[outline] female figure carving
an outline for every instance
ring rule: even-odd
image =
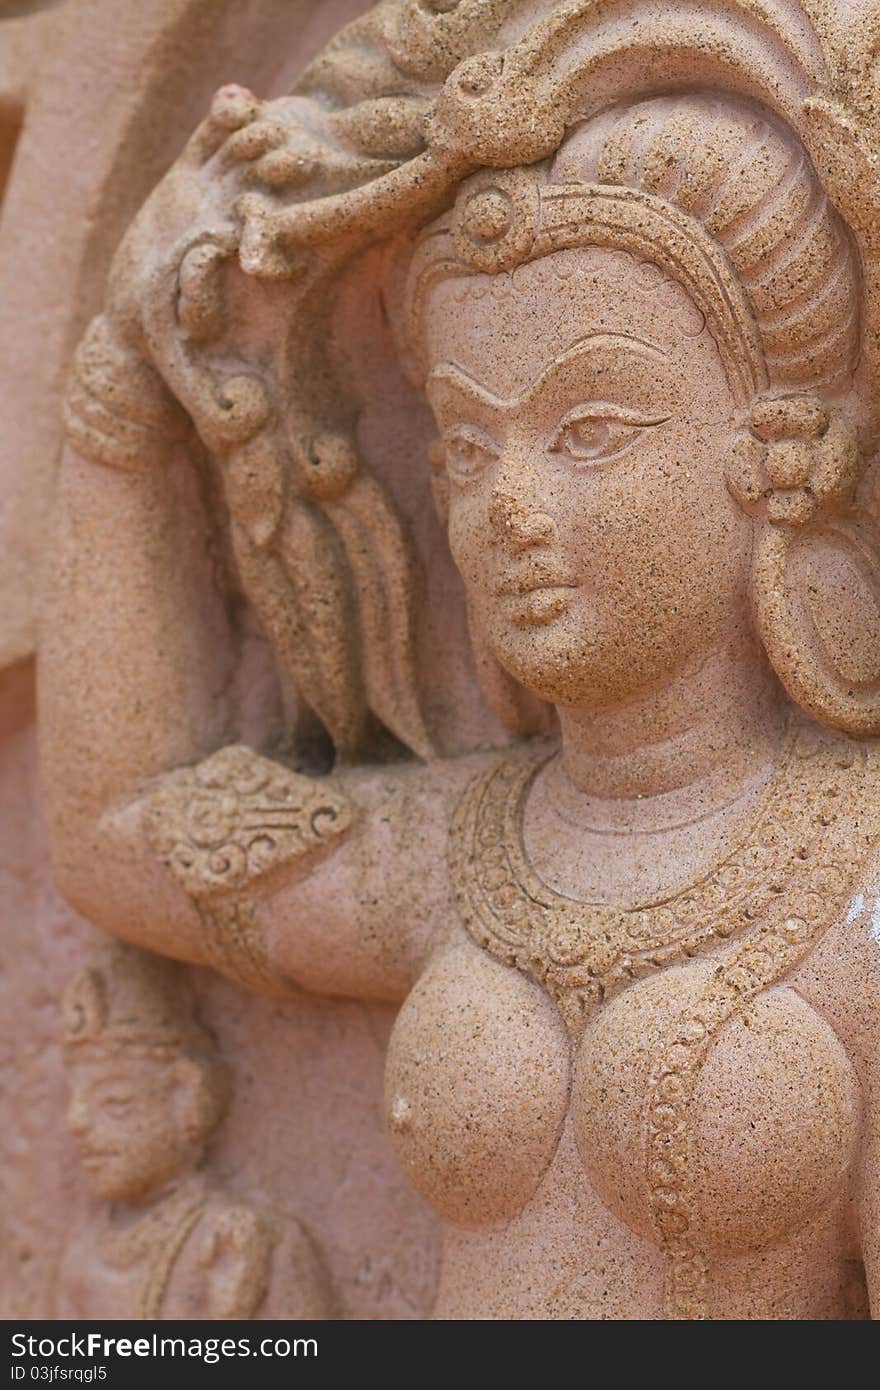
[[[81,349],[72,397],[44,662],[45,743],[59,880],[73,902],[107,929],[271,992],[303,988],[402,1002],[387,1064],[387,1118],[403,1167],[445,1222],[437,1317],[862,1317],[877,1297],[876,1011],[880,957],[863,921],[879,836],[880,637],[871,455],[876,445],[873,139],[858,58],[845,70],[829,31],[792,2],[770,22],[731,2],[695,20],[686,5],[646,10],[635,35],[613,6],[388,2],[327,53],[290,100],[265,107],[228,89],[122,248],[107,310]],[[464,586],[476,669],[491,705],[520,740],[506,750],[438,757],[415,656],[412,552],[394,507],[359,455],[355,403],[341,391],[327,305],[367,242],[404,367],[432,407],[434,494]],[[232,690],[228,617],[199,534],[192,476],[210,477],[204,449],[219,462],[237,573],[275,647],[284,677],[334,738],[338,765],[320,777],[246,748]],[[851,15],[856,53],[875,51]]]

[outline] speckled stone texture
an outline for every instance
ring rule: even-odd
[[[299,8],[300,29],[266,0],[263,29],[228,9],[228,31],[199,40],[204,6],[157,6],[148,75],[183,52],[200,55],[184,108],[121,215],[94,213],[106,255],[78,261],[88,303],[66,384],[63,445],[40,572],[39,737],[52,871],[61,898],[36,913],[45,972],[23,948],[7,987],[40,980],[41,1004],[13,1033],[45,1090],[26,1113],[42,1177],[9,1160],[23,1191],[14,1239],[44,1306],[112,1315],[297,1316],[468,1319],[861,1319],[880,1309],[877,1019],[880,1015],[880,541],[876,461],[880,415],[880,153],[874,0],[686,3],[417,0]],[[70,1246],[37,1224],[43,1179],[64,1149],[64,1094],[92,1197],[72,1163],[61,1202]],[[27,675],[18,670],[14,772],[34,794]],[[143,79],[143,100],[107,144],[122,162],[151,111],[168,105]],[[31,839],[29,892],[46,877],[43,849]]]
[[[109,1295],[96,1264],[75,1285],[65,1273],[107,1219],[107,1203],[94,1196],[67,1121],[70,1093],[61,1051],[63,991],[91,958],[99,934],[59,898],[49,865],[36,748],[34,675],[35,603],[63,422],[60,401],[75,340],[100,303],[107,267],[126,222],[179,150],[217,85],[234,76],[282,92],[324,41],[366,5],[339,0],[251,5],[164,0],[67,0],[61,5],[19,6],[0,22],[0,177],[5,176],[0,231],[0,369],[4,386],[2,473],[0,748],[3,964],[0,973],[2,1172],[0,1310],[5,1318],[134,1316],[140,1280],[127,1276]],[[382,1059],[392,1016],[387,1006],[311,999],[289,1004],[252,997],[202,970],[191,970],[199,1017],[216,1039],[230,1074],[230,1103],[208,1151],[212,1182],[239,1201],[302,1222],[332,1272],[332,1315],[391,1319],[425,1316],[437,1281],[434,1222],[397,1173],[381,1120]],[[264,1304],[259,1316],[297,1314],[276,1280],[271,1308]],[[186,1311],[207,1316],[204,1301]]]

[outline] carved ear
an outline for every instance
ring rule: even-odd
[[[785,689],[800,706],[822,722],[857,736],[880,734],[880,534],[870,521],[853,516],[842,519],[832,518],[801,528],[760,522],[755,549],[753,588],[756,625],[768,656]]]
[[[180,1055],[172,1063],[173,1102],[181,1133],[186,1141],[195,1145],[203,1143],[219,1123],[226,1105],[228,1090],[226,1073],[218,1064],[204,1062],[192,1056]]]

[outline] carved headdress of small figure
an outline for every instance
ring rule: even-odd
[[[204,1054],[213,1050],[213,1041],[205,1029],[196,1021],[192,993],[180,968],[175,963],[112,939],[95,948],[88,963],[71,980],[64,993],[62,1003],[63,1046],[67,1060],[71,1061],[84,1056],[123,1052],[161,1060],[183,1053]]]

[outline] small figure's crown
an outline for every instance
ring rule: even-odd
[[[166,1057],[196,1043],[204,1047],[207,1036],[195,1020],[191,995],[179,968],[173,963],[120,942],[109,941],[96,948],[88,964],[73,977],[64,993],[62,1004],[63,1046],[68,1053],[87,1047],[104,1052],[125,1048],[135,1050],[146,1056]]]

